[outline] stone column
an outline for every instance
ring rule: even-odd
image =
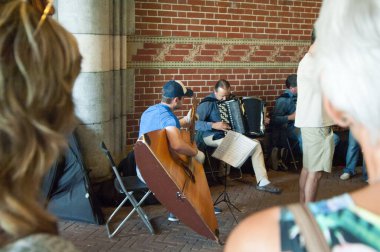
[[[126,38],[127,30],[127,0],[59,0],[55,2],[56,11],[55,18],[77,38],[83,58],[82,71],[74,86],[73,96],[76,106],[76,114],[81,121],[76,131],[86,166],[91,170],[90,177],[96,182],[110,177],[112,173],[109,165],[99,147],[99,142],[104,141],[117,161],[125,155],[126,141],[126,117],[129,97],[133,97],[133,85],[127,85],[127,73],[126,66],[127,42]]]

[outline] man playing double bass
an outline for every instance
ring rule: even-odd
[[[199,118],[195,125],[195,128],[198,132],[206,145],[212,147],[218,147],[222,142],[225,135],[224,131],[230,130],[230,126],[226,123],[222,121],[218,107],[217,102],[228,99],[230,96],[230,83],[222,78],[216,84],[214,88],[214,92],[202,100],[197,109],[197,114]],[[251,156],[252,165],[254,170],[257,182],[256,189],[272,193],[280,193],[281,189],[272,185],[268,178],[265,166],[263,153],[261,145],[253,142],[258,140],[252,140],[252,144],[256,145]],[[220,173],[223,174],[224,170],[220,169]]]
[[[195,158],[198,162],[203,163],[205,158],[204,153],[200,151],[183,140],[180,132],[180,128],[189,126],[190,122],[191,110],[186,116],[179,120],[173,112],[181,107],[184,97],[190,97],[193,95],[193,91],[185,87],[181,81],[175,80],[170,80],[163,86],[161,103],[152,106],[143,112],[140,122],[139,137],[146,133],[148,133],[156,130],[165,129],[169,145],[171,149],[179,154],[181,154]],[[145,182],[140,172],[138,166],[136,170],[138,178],[145,183]],[[169,214],[168,221],[179,221],[173,214]],[[219,208],[214,211],[220,212]]]

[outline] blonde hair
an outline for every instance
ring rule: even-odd
[[[322,6],[320,15],[316,23],[316,47],[315,54],[319,64],[322,68],[321,82],[324,93],[334,106],[348,113],[360,123],[369,129],[374,142],[380,140],[380,73],[379,69],[380,55],[380,0],[325,0]]]
[[[37,9],[37,11],[41,13],[41,14],[43,13],[45,8],[47,5],[49,0],[28,0],[28,1],[33,7]],[[49,12],[49,13],[47,14],[52,15],[56,12],[55,11],[54,7],[52,7]]]
[[[80,71],[81,56],[75,38],[54,20],[48,17],[36,33],[35,31],[41,14],[27,2],[20,0],[0,2],[0,174],[0,227],[7,235],[9,239],[16,239],[34,233],[57,233],[55,219],[46,212],[37,200],[40,189],[41,179],[66,145],[66,136],[73,128],[75,124],[74,107],[72,99],[72,90],[73,84]]]

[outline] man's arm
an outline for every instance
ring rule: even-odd
[[[197,110],[198,119],[195,124],[195,129],[198,131],[211,131],[212,129],[212,122],[209,122],[207,121],[211,111],[211,103],[209,102],[205,102],[198,105]]]
[[[197,109],[197,114],[199,119],[197,120],[195,125],[195,129],[199,131],[211,131],[212,129],[221,130],[225,131],[230,129],[230,127],[228,124],[221,121],[217,122],[211,122],[209,118],[211,113],[219,113],[219,111],[213,111],[211,102],[204,102],[199,105]]]
[[[288,115],[287,119],[288,117],[288,121],[294,121],[295,119],[296,113],[295,112],[289,115]]]
[[[287,124],[289,120],[295,120],[295,106],[293,106],[289,103],[289,99],[280,98],[276,100],[275,106],[272,112],[271,122],[275,125],[282,125]],[[289,111],[293,111],[290,114]]]
[[[196,156],[198,152],[198,150],[187,143],[182,139],[180,131],[177,127],[173,126],[169,126],[165,128],[166,130],[167,136],[169,143],[170,147],[175,151],[180,154],[183,154],[189,156]]]

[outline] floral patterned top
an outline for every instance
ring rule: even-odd
[[[348,193],[328,200],[310,203],[307,205],[319,226],[328,244],[333,251],[380,251],[380,216],[374,214],[366,210],[355,205]],[[281,210],[280,228],[281,230],[281,243],[282,251],[306,251],[304,241],[299,229],[295,222],[293,214],[284,206]]]

